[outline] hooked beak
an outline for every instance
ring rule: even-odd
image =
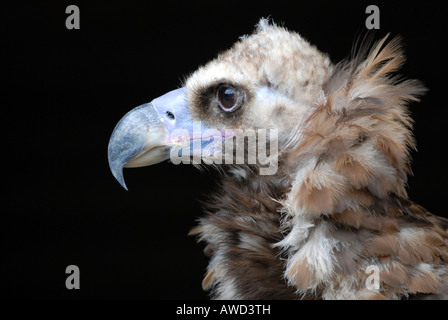
[[[140,167],[152,165],[169,159],[170,146],[169,137],[169,127],[172,126],[172,122],[175,114],[185,113],[187,111],[185,99],[185,88],[180,88],[155,99],[151,102],[137,107],[127,113],[118,123],[114,129],[110,138],[108,148],[108,157],[109,165],[113,175],[122,186],[127,190],[123,175],[123,167]],[[178,118],[186,118],[184,114]]]
[[[123,167],[140,167],[152,165],[169,159],[171,150],[177,150],[172,146],[179,146],[180,143],[185,142],[193,144],[193,140],[200,142],[198,148],[181,151],[187,156],[201,153],[201,149],[210,144],[214,136],[222,137],[220,132],[210,134],[210,129],[200,124],[198,129],[191,119],[186,101],[185,88],[180,88],[155,99],[151,102],[137,107],[126,114],[117,124],[110,138],[108,148],[108,159],[110,168],[114,176],[123,187],[127,190],[123,175]],[[208,130],[208,134],[202,135]]]

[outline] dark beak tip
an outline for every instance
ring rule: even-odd
[[[128,189],[125,182],[123,172],[123,167],[119,168],[119,166],[117,167],[115,167],[110,164],[110,168],[114,177],[124,189],[128,191]]]
[[[116,179],[120,184],[126,191],[129,191],[124,179],[123,172],[121,171],[119,175],[115,175],[114,173],[114,176]]]
[[[113,151],[114,150],[109,144],[108,153],[108,157],[109,167],[113,175],[123,188],[128,191],[128,189],[125,182],[123,173],[123,169],[125,164],[121,161]]]
[[[121,184],[121,186],[127,191],[129,191],[124,181],[119,183]]]

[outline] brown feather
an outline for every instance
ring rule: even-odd
[[[210,289],[213,283],[214,279],[215,270],[216,269],[212,268],[206,274],[202,282],[202,289],[206,291]]]
[[[407,287],[411,293],[435,293],[437,290],[439,285],[439,281],[437,280],[436,276],[432,274],[427,273],[425,274],[411,277],[409,283],[407,283]]]
[[[389,300],[387,297],[379,293],[365,289],[360,292],[359,295],[358,299],[361,300]]]
[[[296,288],[302,291],[305,291],[308,287],[310,280],[311,276],[311,272],[309,268],[308,267],[308,262],[305,258],[304,260],[300,260],[296,261],[290,269],[288,276],[290,278],[294,281],[294,284]]]
[[[395,287],[400,287],[404,286],[407,282],[409,277],[408,273],[403,265],[394,262],[393,267],[392,267],[388,269],[380,271],[380,280],[386,284]]]
[[[366,250],[366,254],[372,256],[383,256],[396,255],[399,246],[397,238],[393,235],[385,235],[381,236],[377,236],[372,239],[368,244]]]

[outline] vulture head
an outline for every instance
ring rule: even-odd
[[[431,214],[408,199],[405,187],[410,168],[409,150],[414,147],[407,104],[418,99],[425,89],[417,80],[400,80],[395,74],[405,60],[398,37],[387,42],[387,37],[372,45],[366,42],[348,59],[334,65],[327,56],[296,33],[262,19],[252,35],[243,37],[228,50],[190,75],[181,87],[132,110],[121,119],[112,133],[108,150],[110,169],[124,188],[123,168],[152,165],[165,160],[217,167],[223,171],[221,192],[211,197],[204,216],[190,233],[206,243],[205,252],[211,259],[201,286],[217,299],[387,299],[448,297],[448,221]]]

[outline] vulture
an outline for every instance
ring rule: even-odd
[[[210,259],[201,287],[216,299],[448,299],[448,220],[432,214],[408,198],[406,190],[407,175],[411,173],[410,152],[415,146],[408,104],[417,101],[426,89],[419,81],[401,78],[397,73],[405,60],[400,37],[385,37],[375,42],[368,39],[356,42],[348,58],[336,64],[297,33],[262,18],[252,34],[243,36],[229,49],[188,76],[180,87],[130,111],[116,125],[108,144],[108,160],[113,175],[124,188],[123,168],[148,166],[170,159],[173,164],[190,163],[200,168],[211,167],[221,171],[218,191],[205,204],[205,214],[189,233],[205,244],[204,252]]]

